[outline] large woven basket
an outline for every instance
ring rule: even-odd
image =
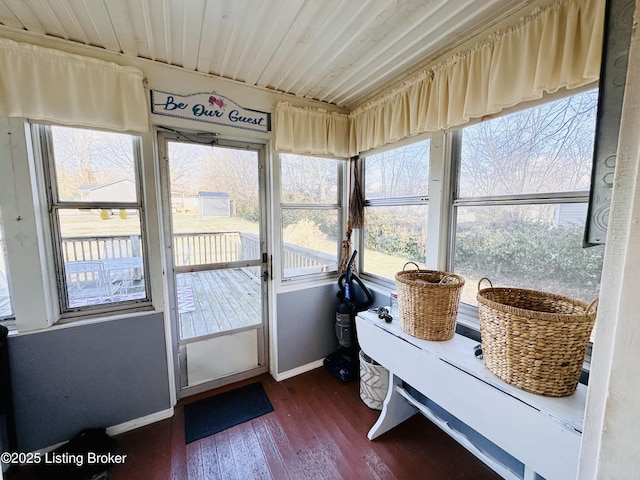
[[[532,393],[556,397],[568,396],[575,392],[580,376],[586,349],[596,317],[596,299],[590,305],[565,296],[532,290],[513,288],[494,288],[489,279],[483,278],[479,282],[477,295],[483,355],[487,368],[505,382]],[[491,288],[480,288],[484,279],[490,284]]]
[[[411,335],[424,340],[443,341],[451,339],[454,335],[461,290],[464,284],[464,279],[456,274],[432,270],[421,270],[413,261],[404,265],[403,270],[395,275],[401,329]],[[419,270],[405,270],[408,264],[414,264]]]

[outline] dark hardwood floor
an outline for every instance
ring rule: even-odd
[[[172,418],[120,435],[117,439],[121,452],[127,455],[126,462],[112,468],[110,480],[167,479],[175,480],[218,479],[330,479],[466,479],[475,480],[501,478],[423,416],[417,415],[372,442],[365,436],[379,415],[378,411],[369,409],[360,399],[358,381],[342,384],[322,367],[312,371],[278,383],[270,376],[266,375],[215,390],[180,402]],[[274,408],[273,412],[209,437],[185,445],[183,411],[186,403],[249,383],[261,380]],[[36,478],[30,470],[22,469],[10,473],[9,480],[25,480]]]

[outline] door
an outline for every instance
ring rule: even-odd
[[[179,398],[267,371],[266,308],[268,269],[268,258],[265,239],[265,211],[264,147],[260,145],[218,142],[209,134],[171,135],[164,132],[161,136],[161,156],[164,160],[163,177],[163,201],[167,249],[167,265],[171,266],[169,279],[170,307],[175,344],[176,372]]]

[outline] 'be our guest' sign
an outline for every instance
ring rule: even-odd
[[[210,93],[197,93],[185,96],[173,93],[151,90],[151,113],[222,125],[262,132],[270,132],[270,113],[243,108],[231,100],[214,92]]]

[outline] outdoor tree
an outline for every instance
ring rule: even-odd
[[[256,152],[230,148],[216,147],[209,148],[204,156],[198,170],[199,174],[196,183],[201,191],[222,192],[228,194],[236,209],[236,214],[254,222],[258,219],[259,204],[258,199],[259,194],[258,175],[258,156]]]
[[[586,92],[519,112],[479,123],[463,130],[460,178],[461,182],[459,188],[461,197],[469,197],[585,190],[589,188],[595,121],[595,104],[598,92]]]
[[[428,192],[429,169],[428,164],[430,142],[419,142],[402,148],[392,149],[366,158],[366,173],[365,194],[367,199],[408,197],[415,196],[425,196]]]
[[[124,179],[133,180],[132,137],[128,135],[102,132],[83,129],[62,127],[52,127],[53,131],[55,164],[56,174],[60,196],[66,200],[79,199],[81,186],[97,186]]]
[[[337,203],[337,167],[339,160],[287,154],[281,156],[281,191],[282,201],[289,203],[302,203],[333,204]]]
[[[205,160],[209,150],[209,146],[178,142],[168,142],[169,165],[171,184],[171,190],[183,192],[190,195],[197,195],[199,186],[196,181],[199,173],[199,167]]]

